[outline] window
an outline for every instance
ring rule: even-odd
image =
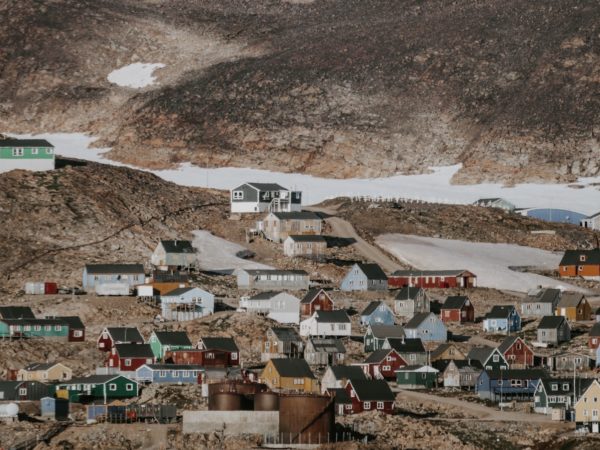
[[[416,356],[415,354],[411,354],[410,353],[409,358],[411,361],[415,361],[416,360]]]
[[[353,407],[352,406],[351,404],[347,404],[346,406],[345,404],[345,409],[348,410],[349,410]]]
[[[135,386],[131,383],[127,383],[126,386],[126,391],[133,391],[134,387]]]
[[[209,359],[214,359],[214,353],[210,352],[208,353],[206,353],[206,358]]]
[[[109,386],[109,391],[116,391],[117,389],[117,385],[114,383],[110,383]]]
[[[45,325],[45,331],[51,331],[51,325]],[[102,342],[100,346],[103,347],[103,343]]]
[[[41,327],[42,328],[40,325],[35,325],[34,328],[35,331],[41,331]]]
[[[62,330],[62,326],[60,325],[55,325],[54,329],[56,330],[54,331],[60,331]]]
[[[379,410],[383,410],[384,408],[384,402],[377,402],[377,409]]]
[[[242,200],[244,198],[244,194],[243,191],[233,191],[233,199],[236,200]]]
[[[578,270],[581,271],[585,270],[584,269],[583,266],[578,266]]]
[[[231,352],[231,360],[236,360],[238,359],[238,355],[237,352],[233,352],[232,354]]]
[[[179,376],[179,371],[173,371],[172,374],[174,378],[180,377]]]
[[[182,371],[182,378],[188,378],[190,375],[189,371]]]
[[[31,150],[31,154],[34,155],[38,155],[38,149],[36,148],[32,148]]]
[[[268,341],[266,342],[265,343],[265,350],[269,350],[270,348],[270,342]]]
[[[304,384],[304,380],[301,378],[295,378],[293,382],[296,385],[302,385]]]
[[[580,255],[580,259],[579,257],[580,262],[585,262],[586,260],[586,255]]]
[[[493,355],[493,362],[499,362],[499,355]]]
[[[46,154],[53,154],[53,149],[49,148],[46,149]]]
[[[382,371],[389,371],[391,370],[391,366],[382,366]]]
[[[167,376],[167,372],[164,370],[163,370],[159,372],[159,377],[161,378],[165,378]]]
[[[75,337],[82,337],[83,335],[83,331],[81,330],[74,330],[73,335]]]
[[[27,394],[27,388],[19,388],[19,395],[22,396],[26,396]]]
[[[22,148],[13,148],[12,151],[12,156],[17,156],[17,157],[25,155],[24,154],[24,149]]]
[[[388,362],[393,360],[391,356],[387,355],[389,356],[386,356],[386,361],[388,361]]]
[[[371,402],[364,402],[363,405],[364,409],[367,410],[371,409]]]
[[[29,331],[31,330],[31,326],[29,325],[25,325],[24,327],[24,331]]]

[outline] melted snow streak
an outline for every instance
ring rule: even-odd
[[[563,254],[512,244],[480,243],[396,234],[385,234],[376,238],[376,243],[382,248],[414,267],[425,270],[465,269],[477,274],[477,286],[520,292],[526,292],[539,286],[565,289],[586,292],[585,290],[551,278],[535,274],[511,270],[509,267],[526,266],[549,270],[557,268]]]
[[[504,187],[499,184],[451,185],[451,178],[460,169],[460,165],[432,168],[430,173],[418,175],[399,175],[386,178],[364,179],[329,179],[300,174],[292,174],[245,168],[202,168],[186,163],[175,169],[150,171],[163,179],[182,185],[229,190],[247,181],[258,182],[274,182],[289,188],[303,191],[303,203],[307,205],[319,203],[327,199],[339,197],[364,197],[388,199],[407,199],[437,203],[458,204],[469,204],[480,198],[502,197],[521,208],[560,208],[590,215],[600,210],[600,189],[592,184],[600,182],[600,177],[578,179],[582,189],[574,189],[565,184],[519,184],[512,187]],[[83,134],[71,133],[48,133],[37,135],[15,135],[15,137],[48,139],[55,146],[57,155],[120,166],[125,165],[102,156],[111,149],[88,148],[95,138]],[[150,170],[132,166],[126,166],[141,170]]]
[[[152,73],[157,69],[165,67],[165,65],[160,63],[133,63],[111,72],[107,77],[110,82],[123,87],[138,88],[142,88],[153,84],[156,80]]]

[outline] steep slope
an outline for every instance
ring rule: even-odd
[[[112,158],[149,167],[169,166],[186,160],[201,165],[250,166],[339,177],[366,176],[424,170],[427,166],[463,162],[465,166],[457,181],[567,179],[599,173],[600,65],[600,5],[596,0],[528,1],[519,0],[464,2],[445,0],[328,0],[309,2],[226,0],[215,2],[203,0],[111,0],[68,2],[64,0],[6,1],[3,11],[9,19],[0,24],[0,37],[7,50],[0,54],[0,125],[14,131],[45,131],[68,128],[95,132],[114,148]],[[137,91],[109,84],[105,77],[111,70],[134,61],[166,63],[167,67],[157,72],[160,84]]]

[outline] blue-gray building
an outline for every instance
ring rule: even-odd
[[[370,263],[358,263],[353,265],[342,281],[340,289],[343,291],[380,291],[388,289],[388,277],[378,264]]]
[[[381,325],[394,325],[395,319],[394,315],[390,307],[383,301],[371,301],[369,304],[361,314],[360,321],[361,325],[365,326],[378,324]]]
[[[448,331],[446,326],[436,314],[432,313],[416,313],[413,317],[404,327],[406,338],[413,339],[420,339],[424,342],[446,342]]]
[[[145,274],[143,264],[86,264],[83,271],[82,286],[84,290],[93,290],[100,284],[127,285],[130,289],[145,282]]]
[[[189,383],[194,384],[198,384],[198,375],[204,372],[203,366],[193,365],[163,364],[145,364],[136,369],[135,376],[136,381],[141,382],[176,384]]]
[[[521,319],[520,315],[515,307],[511,305],[497,305],[492,308],[483,321],[483,329],[487,332],[497,333],[498,332],[506,334],[512,332],[517,332],[521,330]]]
[[[502,402],[516,400],[531,400],[533,397],[542,378],[548,377],[548,374],[542,369],[511,369],[507,370],[483,370],[478,378],[476,386],[476,391],[481,399],[491,400],[493,402]]]

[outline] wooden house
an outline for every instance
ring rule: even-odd
[[[388,384],[385,380],[369,380],[349,379],[345,387],[346,391],[351,400],[350,404],[346,405],[344,414],[355,414],[367,411],[376,411],[388,414],[392,414],[394,410],[395,395],[391,390]]]
[[[148,341],[155,359],[158,361],[163,361],[165,353],[168,351],[183,350],[189,350],[193,348],[193,345],[185,331],[153,331]]]
[[[59,340],[68,341],[69,337],[69,328],[68,323],[60,319],[49,318],[39,319],[24,319],[0,319],[0,337],[13,338],[39,338],[51,340]]]
[[[270,327],[267,331],[261,345],[261,361],[265,362],[273,358],[281,358],[285,357],[294,358],[298,358],[303,355],[304,345],[302,339],[298,333],[294,328],[284,327]]]
[[[160,302],[161,304],[161,315],[165,320],[174,321],[185,321],[194,320],[214,313],[214,305],[215,299],[213,294],[197,287],[186,287],[175,289],[161,296]]]
[[[466,355],[453,343],[441,343],[436,349],[431,352],[430,357],[430,361],[433,362],[440,360],[466,360]]]
[[[395,319],[394,313],[388,305],[383,301],[372,301],[367,306],[360,314],[360,324],[364,326],[377,324],[378,325],[394,325]]]
[[[403,286],[426,288],[469,288],[476,287],[477,283],[477,276],[468,270],[458,269],[460,270],[428,270],[424,271],[414,270],[400,270],[396,271],[389,277],[388,282],[390,287],[405,287]]]
[[[555,314],[558,316],[565,316],[570,322],[579,321],[585,321],[590,320],[592,312],[591,306],[586,298],[582,293],[572,292],[563,292],[557,306]]]
[[[85,342],[85,326],[81,320],[79,316],[61,316],[59,317],[53,317],[53,318],[64,322],[68,327],[68,342]]]
[[[546,365],[552,370],[556,372],[568,372],[573,373],[574,370],[578,372],[588,371],[596,366],[596,361],[588,355],[574,351],[565,351],[549,356],[546,361]]]
[[[290,235],[283,241],[283,251],[285,256],[292,257],[302,257],[311,259],[322,260],[326,254],[327,246],[327,241],[323,236],[317,235]]]
[[[68,381],[58,383],[56,386],[57,391],[65,391],[70,401],[75,403],[82,402],[87,402],[97,400],[103,400],[105,404],[109,399],[120,399],[137,397],[139,393],[139,387],[137,382],[130,378],[120,375],[93,375],[85,377],[73,378]]]
[[[404,338],[405,335],[403,327],[399,325],[392,325],[370,324],[367,327],[363,340],[365,352],[370,352],[381,349],[387,338]]]
[[[438,370],[428,365],[409,365],[396,370],[396,384],[401,389],[407,389],[411,390],[416,389],[430,389],[436,386]]]
[[[433,313],[419,313],[414,315],[412,319],[404,326],[405,333],[407,338],[420,339],[424,342],[446,342],[448,333],[445,325],[437,315]]]
[[[183,364],[145,364],[136,369],[134,378],[137,382],[142,383],[175,384],[198,384],[199,377],[205,372],[203,366]]]
[[[322,219],[317,213],[306,211],[296,211],[294,212],[270,212],[262,221],[258,222],[257,227],[264,237],[272,242],[282,243],[290,236],[317,235],[321,235]]]
[[[585,279],[600,280],[600,248],[596,248],[591,250],[569,250],[565,251],[564,255],[559,264],[559,275],[562,277],[580,277]]]
[[[323,366],[343,364],[345,358],[346,350],[344,345],[340,339],[330,338],[322,338],[312,337],[307,340],[304,352],[304,359],[311,365]]]
[[[589,332],[588,345],[590,349],[597,349],[600,345],[600,322],[596,322],[592,327]]]
[[[239,366],[240,364],[240,351],[235,341],[232,337],[201,337],[198,342],[197,347],[199,349],[208,352],[215,352],[224,353],[227,359],[226,367]],[[205,357],[209,357],[208,353]]]
[[[511,305],[495,305],[486,315],[483,321],[483,327],[484,331],[492,333],[501,333],[505,334],[517,332],[521,330],[521,317],[516,308]]]
[[[236,271],[237,277],[237,289],[276,290],[307,290],[310,282],[308,272],[301,270],[252,269],[239,269]]]
[[[520,369],[534,366],[534,359],[535,359],[533,350],[529,347],[521,337],[515,336],[507,336],[498,347],[498,349],[508,363],[511,369]]]
[[[145,272],[142,264],[86,264],[83,271],[82,286],[84,290],[95,292],[100,295],[111,295],[112,290],[108,288],[124,286],[126,290],[131,290],[137,285],[145,283]],[[116,289],[117,295],[122,295],[120,289]],[[106,285],[108,290],[101,289],[102,285]]]
[[[336,415],[343,416],[347,410],[349,415],[352,408],[352,400],[349,395],[345,388],[330,388],[323,392],[324,394],[329,395],[334,397],[334,402]]]
[[[302,207],[302,193],[299,191],[291,191],[275,183],[252,183],[245,183],[231,190],[231,213],[261,213],[269,211],[283,212],[284,211],[300,211]]]
[[[586,428],[588,432],[596,433],[600,432],[600,416],[598,411],[600,411],[600,382],[595,378],[584,391],[578,399],[574,406],[576,427],[580,429]]]
[[[110,351],[114,345],[123,343],[138,344],[143,344],[144,340],[138,329],[134,327],[105,327],[97,339],[97,348],[102,351]]]
[[[286,292],[274,291],[261,292],[251,297],[245,296],[240,299],[240,308],[252,313],[264,315],[271,319],[283,324],[298,324],[300,321],[300,300],[296,297]]]
[[[533,400],[538,385],[542,378],[546,378],[548,375],[543,369],[518,369],[494,370],[483,370],[478,378],[476,386],[476,391],[479,397],[493,402],[520,401],[529,401]]]
[[[381,348],[386,349],[393,349],[410,365],[423,365],[428,363],[428,355],[421,339],[395,338],[388,337]]]
[[[333,300],[327,291],[319,288],[315,289],[310,289],[300,302],[300,314],[303,316],[311,316],[316,310],[331,311],[334,309],[334,304]]]
[[[195,268],[197,261],[197,256],[196,251],[193,247],[191,242],[187,240],[160,240],[151,257],[151,264],[161,270],[174,270]]]
[[[71,380],[73,370],[61,363],[33,363],[18,371],[17,376],[17,381],[39,381],[43,382]]]
[[[190,287],[189,278],[188,274],[177,271],[165,271],[155,270],[152,274],[149,283],[153,289],[157,291],[160,296],[179,288]]]
[[[467,296],[448,296],[441,308],[441,320],[446,323],[449,322],[456,322],[460,323],[467,322],[473,322],[475,318],[474,306]]]
[[[426,313],[430,312],[430,300],[424,289],[419,287],[405,286],[400,289],[395,297],[394,304],[394,310],[397,315],[410,320],[416,313]]]
[[[508,370],[509,365],[504,356],[497,347],[481,346],[479,347],[473,347],[467,355],[467,360],[469,364],[479,366],[485,370]]]
[[[341,283],[340,289],[343,291],[383,291],[388,289],[388,280],[387,276],[380,266],[374,263],[357,263],[352,266],[345,276]]]
[[[580,221],[580,226],[584,228],[587,228],[593,230],[599,231],[600,229],[600,212],[598,212],[594,214],[585,218]]]
[[[551,316],[553,315],[560,300],[561,292],[559,289],[549,288],[544,288],[535,290],[529,293],[522,303],[522,317],[538,317]]]
[[[260,380],[265,383],[273,390],[290,390],[304,392],[319,392],[318,380],[315,377],[308,364],[304,359],[286,358],[273,358],[268,361],[260,376]]]
[[[448,361],[442,373],[442,380],[444,388],[475,389],[478,378],[482,370],[481,368],[470,365],[467,360],[446,360]]]
[[[321,392],[324,393],[328,390],[340,388],[343,389],[346,385],[348,380],[356,379],[357,380],[366,380],[367,378],[361,367],[352,365],[353,366],[345,365],[328,366],[321,380]]]
[[[392,380],[396,378],[395,371],[400,368],[408,365],[407,361],[403,359],[395,349],[383,349],[381,350],[376,350],[367,357],[364,362],[355,364],[362,368],[366,376],[371,379],[381,379]]]
[[[594,379],[576,378],[574,381],[573,377],[557,378],[542,378],[540,383],[538,384],[534,399],[534,412],[541,414],[551,414],[555,409],[566,410],[570,410],[573,406],[573,399],[581,397],[583,393],[592,383]]]
[[[136,369],[144,364],[153,364],[156,362],[154,354],[150,345],[148,344],[115,344],[112,348],[107,361],[107,367],[117,369],[123,372],[134,372]]]
[[[351,321],[345,310],[322,311],[316,310],[312,316],[300,322],[300,336],[307,336],[338,337],[351,336]]]
[[[45,139],[24,139],[4,137],[0,135],[0,173],[7,172],[12,170],[47,171],[54,170],[55,166],[55,147]]]
[[[541,343],[556,345],[560,344],[560,343],[569,341],[571,337],[570,327],[566,318],[562,316],[543,316],[539,324],[537,330],[537,341]]]
[[[50,385],[39,381],[31,380],[26,381],[0,381],[0,401],[37,401],[52,394],[54,390]]]

